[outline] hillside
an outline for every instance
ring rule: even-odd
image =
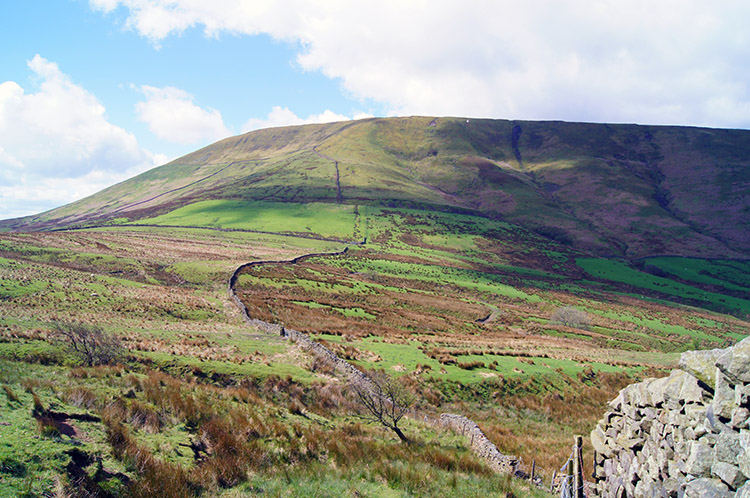
[[[35,216],[0,223],[0,496],[155,496],[193,497],[270,496],[326,497],[499,496],[542,497],[571,452],[573,436],[590,433],[618,391],[632,382],[667,373],[684,350],[728,347],[750,332],[750,261],[748,257],[748,132],[685,128],[424,118],[393,118],[264,130],[226,139],[75,203]],[[353,381],[340,371],[390,379],[414,409],[400,427],[414,444],[405,444],[388,429],[365,418]],[[502,475],[478,451],[474,435],[434,423],[449,413],[451,420],[471,419],[496,450],[519,462],[519,477],[535,468],[536,484]],[[59,330],[97,330],[120,346],[118,356],[104,365],[88,364]],[[591,463],[592,445],[584,441],[584,460]]]
[[[412,117],[380,119],[262,130],[228,138],[82,200],[36,216],[0,222],[0,230],[42,230],[118,223],[152,223],[156,215],[183,225],[167,214],[200,201],[230,200],[235,202],[318,203],[345,206],[406,207],[476,215],[507,221],[588,253],[632,259],[665,255],[744,259],[750,252],[750,131],[674,127]]]

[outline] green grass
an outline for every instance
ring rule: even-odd
[[[157,217],[138,221],[140,223],[161,225],[194,226],[287,233],[303,233],[335,238],[352,239],[354,235],[355,219],[354,206],[319,203],[300,204],[290,203],[273,203],[257,201],[251,202],[220,200],[196,202]]]
[[[706,305],[710,309],[740,313],[746,313],[750,308],[750,300],[707,291],[666,278],[635,270],[622,261],[594,258],[577,258],[576,263],[592,277],[632,286],[638,288],[657,292],[665,295],[692,300]]]
[[[666,273],[682,279],[694,282],[723,287],[727,289],[750,293],[750,262],[719,260],[704,260],[691,258],[661,257],[659,258],[648,258],[644,260],[644,264],[655,266]]]
[[[453,285],[479,292],[505,296],[511,298],[524,300],[528,302],[537,302],[542,301],[540,297],[504,283],[502,276],[468,269],[455,268],[430,264],[411,263],[375,258],[369,259],[349,259],[341,262],[352,271],[359,272],[370,272],[408,280],[417,280],[446,285]]]
[[[515,356],[488,354],[457,355],[457,363],[481,362],[483,366],[467,370],[455,364],[441,364],[438,360],[431,358],[424,353],[422,343],[416,340],[405,343],[392,343],[373,337],[351,341],[345,341],[340,337],[327,334],[320,334],[315,337],[343,345],[350,345],[358,349],[370,352],[380,357],[379,361],[358,360],[354,362],[366,368],[382,369],[394,376],[410,374],[425,364],[430,367],[421,376],[427,378],[463,384],[476,384],[498,376],[513,378],[555,377],[558,370],[568,375],[573,376],[589,368],[597,372],[622,372],[624,368],[594,361],[582,363],[574,360],[535,357],[519,359]]]

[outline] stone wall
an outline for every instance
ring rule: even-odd
[[[678,370],[673,370],[669,377],[648,380],[625,387],[609,405],[609,409],[590,436],[595,452],[595,492],[602,497],[735,497],[750,498],[750,429],[750,337],[731,348],[682,353]]]
[[[514,474],[518,466],[518,461],[515,457],[502,454],[497,448],[486,436],[476,423],[466,417],[454,414],[444,413],[440,415],[440,425],[463,435],[470,439],[470,445],[475,454],[484,459],[495,472],[506,474]]]
[[[228,292],[240,311],[245,322],[267,333],[279,335],[287,338],[302,349],[327,362],[333,366],[336,373],[350,382],[355,382],[362,386],[372,386],[373,382],[368,376],[321,344],[314,341],[305,333],[250,317],[246,306],[238,297],[235,287],[241,271],[249,267],[266,264],[294,264],[306,258],[317,256],[332,256],[347,253],[348,247],[342,251],[334,253],[313,254],[301,256],[287,261],[259,261],[248,263],[237,268],[228,282]],[[469,438],[472,450],[479,456],[485,460],[495,472],[514,475],[518,467],[518,462],[516,458],[502,454],[473,421],[463,416],[452,414],[441,414],[437,426],[450,429]]]

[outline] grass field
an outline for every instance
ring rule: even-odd
[[[459,412],[475,419],[503,452],[519,456],[527,466],[533,458],[545,480],[568,456],[573,435],[588,432],[620,388],[644,376],[665,374],[685,349],[725,346],[747,335],[748,322],[718,311],[738,312],[748,299],[746,263],[656,257],[638,265],[592,257],[512,224],[473,215],[368,206],[327,206],[314,216],[299,204],[220,202],[189,207],[147,221],[170,226],[127,226],[50,233],[0,234],[0,415],[0,458],[0,496],[32,496],[65,488],[81,466],[98,487],[120,496],[140,496],[152,489],[171,489],[179,496],[441,496],[447,491],[462,496],[545,496],[525,484],[496,477],[468,450],[467,440],[409,419],[403,428],[420,443],[407,448],[378,426],[362,422],[342,383],[331,376],[332,371],[280,338],[246,326],[227,293],[227,279],[240,264],[259,260],[285,261],[304,254],[342,251],[346,244],[316,238],[368,240],[342,255],[307,258],[294,265],[280,263],[251,267],[239,276],[238,289],[252,316],[307,332],[359,368],[383,370],[399,380],[415,398],[419,413]],[[129,352],[122,366],[81,368],[51,333],[57,321],[98,325],[121,340]],[[587,323],[564,325],[555,320],[557,310],[571,306],[585,313]]]

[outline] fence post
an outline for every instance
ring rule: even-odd
[[[566,484],[563,489],[566,492],[560,496],[566,498],[575,498],[574,491],[574,476],[575,454],[572,459],[570,459],[567,465],[565,482]]]
[[[580,435],[576,435],[574,439],[575,440],[573,465],[574,479],[573,498],[584,498],[584,492],[582,452],[583,437]]]
[[[555,483],[557,475],[557,470],[554,470],[551,483],[549,492],[550,492],[551,495],[554,491]]]

